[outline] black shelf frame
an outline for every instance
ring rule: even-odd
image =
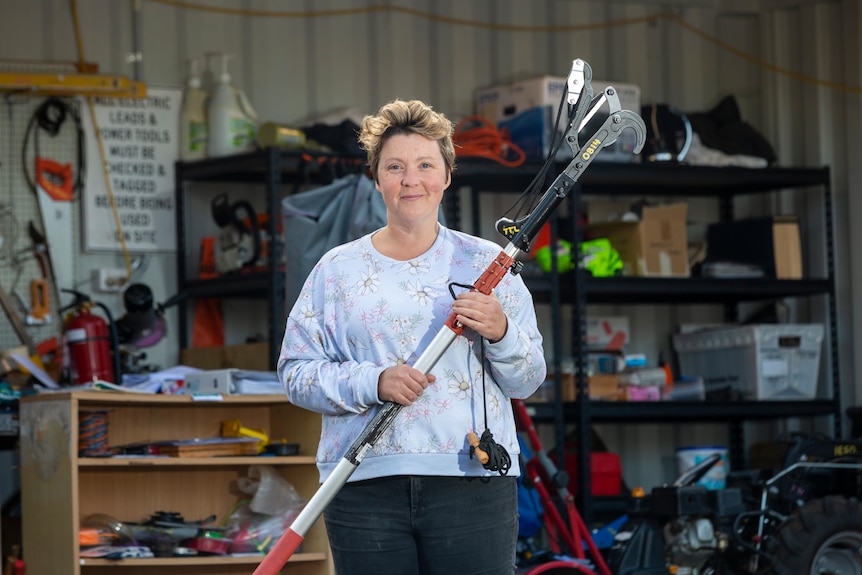
[[[566,438],[565,423],[577,423],[576,439],[580,481],[576,495],[584,521],[590,526],[594,515],[590,481],[590,427],[592,423],[727,423],[732,463],[738,470],[745,457],[743,425],[747,421],[802,417],[832,417],[835,437],[841,437],[840,375],[837,348],[837,315],[835,299],[832,205],[829,168],[769,168],[711,167],[680,165],[675,163],[595,163],[584,173],[568,198],[570,214],[580,214],[583,196],[706,197],[719,199],[719,218],[723,221],[733,220],[733,200],[736,196],[771,193],[785,189],[818,188],[822,195],[826,254],[826,277],[785,280],[762,278],[748,279],[633,277],[595,278],[582,270],[561,274],[523,275],[536,302],[552,305],[552,338],[559,339],[562,303],[573,304],[572,333],[578,401],[570,403],[528,404],[535,421],[554,424],[559,461]],[[659,402],[634,403],[589,401],[587,393],[585,330],[587,304],[723,304],[727,321],[736,321],[736,306],[741,303],[793,297],[818,297],[827,297],[827,358],[831,381],[831,398],[809,401]],[[531,185],[541,166],[537,164],[511,168],[484,159],[462,158],[453,177],[452,188],[469,187],[473,233],[480,229],[480,194],[491,192],[521,192]],[[554,342],[553,359],[557,397],[561,396],[559,348]],[[575,254],[584,234],[578,225],[571,232]],[[551,178],[567,167],[559,163]],[[555,219],[551,238],[557,234]]]
[[[742,422],[794,417],[833,416],[840,407],[837,400],[830,399],[820,400],[788,401],[674,401],[652,402],[606,402],[590,401],[591,421],[595,423],[699,423]],[[527,405],[528,411],[536,422],[551,423],[555,418],[556,405],[552,403],[531,403]],[[569,422],[578,415],[578,402],[563,403],[564,416]]]
[[[238,183],[262,185],[268,217],[265,231],[268,238],[277,238],[277,226],[281,219],[281,198],[296,191],[301,184],[324,184],[339,174],[333,171],[346,167],[355,171],[365,159],[326,152],[287,150],[272,147],[240,154],[189,162],[176,162],[175,167],[177,245],[177,272],[178,290],[184,297],[179,304],[179,342],[182,349],[189,345],[188,307],[191,301],[201,298],[244,299],[258,299],[267,304],[267,340],[269,344],[269,368],[275,370],[286,319],[284,249],[281,241],[269,241],[267,270],[249,273],[241,272],[209,279],[200,279],[189,274],[189,249],[186,224],[189,217],[186,200],[195,185],[210,183]]]
[[[661,304],[674,303],[723,303],[734,304],[745,301],[754,301],[790,297],[799,297],[821,295],[828,292],[830,279],[816,279],[785,280],[764,278],[741,279],[693,277],[689,278],[659,277],[593,277],[587,274],[584,279],[584,288],[589,303]],[[550,303],[550,292],[556,282],[550,275],[522,275],[537,302]],[[560,275],[560,283],[571,285],[577,272],[569,272]]]
[[[817,186],[829,181],[829,168],[775,168],[755,169],[735,167],[715,167],[682,165],[674,163],[611,163],[593,162],[579,180],[579,184],[594,193],[618,195],[644,195],[702,197],[723,197],[772,192],[778,189]],[[538,164],[527,164],[514,168],[505,167],[491,160],[467,158],[460,158],[456,171],[453,175],[453,185],[457,179],[457,185],[496,191],[520,191],[525,189],[542,167]],[[559,163],[554,171],[554,175],[565,170],[566,164]]]

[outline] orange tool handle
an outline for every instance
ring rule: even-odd
[[[50,313],[48,284],[46,280],[40,278],[32,280],[30,287],[31,293],[31,307],[30,316],[37,320],[45,320]]]
[[[73,201],[73,189],[72,164],[61,164],[53,160],[37,157],[36,160],[36,179],[39,185],[50,197],[56,201]]]
[[[467,436],[469,444],[474,448],[474,452],[479,460],[484,466],[489,460],[489,455],[483,450],[479,446],[479,437],[473,432],[469,432]]]
[[[494,289],[509,271],[514,263],[515,259],[504,252],[500,252],[494,260],[483,273],[475,283],[475,290],[486,295],[490,295]],[[456,320],[456,314],[452,313],[444,323],[449,328],[458,335],[462,334],[464,327]]]

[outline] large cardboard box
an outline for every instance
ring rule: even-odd
[[[802,279],[803,272],[800,233],[797,219],[792,216],[771,216],[773,217],[752,218],[713,224],[707,229],[707,262],[730,262],[756,265],[762,269],[766,277],[782,279]]]
[[[543,76],[517,82],[480,89],[476,93],[476,112],[510,134],[511,140],[523,150],[529,160],[544,160],[548,155],[553,138],[553,123],[561,100],[567,89],[567,77]],[[632,130],[624,130],[614,145],[604,148],[596,157],[595,161],[634,162],[640,161],[640,156],[633,153],[637,138]],[[640,89],[637,85],[593,80],[591,84],[596,95],[609,86],[613,86],[619,96],[622,109],[640,113]],[[572,159],[572,149],[564,142],[556,159],[563,161]],[[598,124],[588,126],[584,133],[589,132],[589,128],[597,129],[608,115],[600,113],[596,115]],[[563,133],[567,125],[565,109],[556,130]]]
[[[623,263],[623,274],[634,276],[671,276],[686,277],[690,275],[687,248],[687,231],[686,226],[687,206],[684,202],[659,206],[643,207],[640,221],[628,222],[623,221],[590,223],[585,231],[589,239],[607,238],[618,252]]]
[[[265,371],[272,369],[269,363],[269,344],[264,342],[218,347],[192,348],[183,349],[181,353],[181,362],[185,365],[205,370],[220,370],[232,368],[248,370]]]

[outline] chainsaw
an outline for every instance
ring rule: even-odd
[[[240,200],[231,204],[226,194],[220,194],[213,199],[211,205],[212,216],[220,229],[214,248],[214,255],[216,271],[220,274],[228,274],[237,272],[258,262],[262,250],[261,243],[261,232],[255,210],[248,201]],[[240,216],[244,212],[245,218]]]

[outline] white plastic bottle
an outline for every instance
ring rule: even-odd
[[[257,121],[256,114],[242,91],[232,85],[228,69],[228,54],[218,54],[222,60],[222,70],[208,104],[208,145],[207,152],[209,157],[225,156],[253,149],[256,137]]]
[[[207,116],[206,112],[207,94],[201,86],[201,80],[198,68],[199,60],[192,58],[189,62],[189,75],[184,93],[180,115],[180,159],[184,161],[190,161],[202,159],[206,157],[208,143],[207,138]]]

